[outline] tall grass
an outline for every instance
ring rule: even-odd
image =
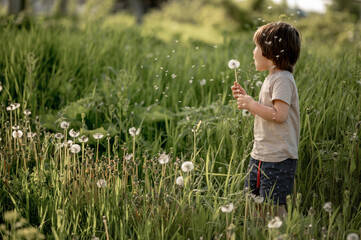
[[[239,82],[256,98],[259,91],[256,82],[264,79],[264,74],[255,72],[252,63],[252,33],[224,36],[224,42],[217,45],[196,41],[183,42],[176,39],[165,43],[154,36],[144,35],[141,27],[125,27],[118,30],[101,28],[97,23],[85,29],[62,27],[43,23],[33,23],[28,28],[17,25],[2,25],[0,39],[0,62],[2,90],[0,171],[2,182],[0,189],[0,233],[3,238],[27,236],[61,239],[73,238],[88,239],[92,237],[119,239],[230,239],[243,236],[253,240],[280,237],[302,239],[341,239],[351,232],[361,232],[359,147],[361,102],[360,63],[359,53],[353,49],[337,52],[318,46],[303,46],[301,58],[296,67],[295,77],[299,92],[302,123],[295,193],[288,201],[288,215],[279,229],[266,228],[267,222],[254,218],[255,204],[242,190],[253,136],[253,120],[238,110],[230,95],[230,87],[234,81],[234,74],[227,66],[228,59],[235,58],[240,60]],[[191,172],[183,172],[181,166],[185,161],[192,161],[196,167]],[[229,213],[223,213],[220,207],[232,202],[236,208]],[[171,160],[163,165],[158,162],[161,154],[166,154]],[[128,132],[131,127],[140,128],[140,133],[134,137]],[[14,110],[5,110],[11,103],[20,103],[20,107]],[[81,150],[77,153],[72,153],[72,144],[80,144]],[[322,209],[326,202],[332,202],[332,212]],[[176,179],[182,175],[184,181],[183,186],[176,185]],[[66,119],[71,125],[63,130],[60,123]],[[81,134],[74,138],[69,135],[70,128]],[[79,136],[88,136],[88,142],[80,143]],[[97,141],[93,136],[99,132],[105,136]],[[29,117],[22,112],[29,108],[32,113]],[[12,133],[21,130],[22,137]]]

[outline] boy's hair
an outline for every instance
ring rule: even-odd
[[[297,61],[300,53],[301,42],[299,33],[294,27],[286,23],[282,22],[278,22],[274,23],[270,23],[262,26],[258,28],[254,35],[253,40],[256,44],[260,46],[262,51],[263,56],[270,60],[272,60],[275,65],[277,69],[283,70],[287,70],[292,73],[293,71],[293,67]]]

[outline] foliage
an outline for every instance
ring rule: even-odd
[[[257,205],[249,194],[242,191],[252,140],[253,120],[238,110],[230,95],[230,87],[234,81],[234,72],[226,67],[229,59],[237,59],[241,62],[238,78],[249,94],[256,98],[260,87],[256,82],[264,80],[265,74],[255,72],[252,63],[252,32],[242,32],[237,34],[213,32],[218,37],[217,41],[206,41],[207,30],[194,38],[189,37],[196,28],[181,22],[178,27],[188,26],[185,38],[180,32],[166,36],[170,27],[160,22],[158,28],[132,26],[128,15],[88,21],[93,25],[86,25],[82,21],[70,27],[65,19],[58,24],[50,19],[30,19],[26,28],[13,18],[2,24],[0,38],[0,80],[1,84],[0,147],[0,236],[5,238],[9,232],[19,230],[19,222],[36,227],[29,229],[48,238],[60,239],[71,238],[88,239],[92,237],[123,239],[166,239],[229,238],[246,235],[251,239],[266,239],[279,237],[301,239],[341,239],[351,232],[358,232],[361,226],[359,149],[361,108],[360,97],[360,55],[357,46],[347,45],[343,48],[331,49],[307,37],[303,43],[301,57],[295,69],[295,77],[299,91],[301,116],[301,139],[294,196],[288,199],[288,215],[279,229],[271,229],[253,214],[259,206],[271,210],[266,204]],[[189,173],[182,172],[181,164],[190,160],[196,167]],[[235,209],[229,213],[221,212],[222,206],[233,202]],[[158,160],[163,153],[169,157],[169,162],[163,165]],[[20,102],[20,107],[11,111],[6,110],[9,104]],[[7,219],[13,209],[16,213],[17,219],[10,223]],[[139,135],[129,133],[131,126],[141,130]],[[332,202],[332,211],[325,212],[323,205]],[[68,128],[61,128],[60,123],[65,120],[71,122]],[[177,185],[176,179],[182,175],[184,186]],[[80,133],[78,137],[70,136],[70,128]],[[155,13],[148,18],[155,23],[159,15]],[[22,130],[22,137],[14,137],[12,132]],[[74,144],[80,145],[80,152],[72,150]],[[94,139],[95,133],[101,133],[104,138]],[[121,19],[124,25],[110,26]],[[30,116],[23,113],[26,108],[33,112]],[[79,141],[83,135],[89,138],[87,142]],[[306,32],[301,21],[299,27]]]

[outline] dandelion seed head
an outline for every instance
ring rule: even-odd
[[[202,79],[200,82],[200,85],[203,86],[206,84],[206,79]]]
[[[23,136],[23,132],[20,130],[14,130],[12,134],[13,138],[21,138]]]
[[[56,133],[54,136],[56,139],[60,140],[65,136],[61,133]]]
[[[176,183],[178,186],[183,186],[184,185],[184,181],[183,176],[179,176],[178,178],[177,176]]]
[[[126,161],[130,161],[133,157],[133,156],[132,152],[131,154],[127,154],[125,155],[125,159]]]
[[[185,172],[189,172],[193,170],[194,169],[194,165],[193,163],[189,161],[185,161],[181,166],[182,171]]]
[[[34,139],[32,138],[36,137],[36,133],[34,132],[28,132],[27,135],[28,139]]]
[[[262,81],[257,81],[256,84],[257,87],[261,87],[263,83]]]
[[[75,138],[79,136],[80,133],[75,131],[72,129],[69,131],[70,138],[71,137]]]
[[[81,148],[80,145],[76,144],[73,144],[70,149],[71,153],[72,153],[76,154],[80,152]]]
[[[251,114],[249,110],[245,109],[242,110],[242,115],[245,117],[249,117]]]
[[[349,233],[346,238],[346,240],[359,240],[359,235],[356,233]]]
[[[0,85],[0,92],[1,92],[3,88],[1,84]]]
[[[31,111],[26,109],[26,111],[25,109],[23,113],[25,114],[23,115],[29,116],[31,113]]]
[[[171,76],[173,79],[177,77],[177,75],[176,74],[172,74]]]
[[[233,211],[234,210],[234,206],[233,203],[231,203],[220,207],[221,211],[225,213],[229,213]]]
[[[270,10],[271,8],[272,10],[272,6],[271,6],[266,7]]]
[[[232,59],[230,61],[229,59],[228,66],[230,69],[236,69],[240,67],[240,62],[238,60]]]
[[[163,165],[164,164],[168,163],[169,161],[169,155],[164,153],[162,153],[158,159],[158,162]]]
[[[99,140],[103,138],[105,136],[101,133],[95,133],[93,136],[94,139]]]
[[[191,79],[190,78],[189,83],[192,84],[193,80]]]
[[[107,186],[107,181],[103,179],[99,179],[101,180],[98,180],[96,184],[97,184],[98,188],[106,188]]]
[[[135,129],[137,128],[133,127],[129,129],[129,132],[131,136],[136,137],[134,136],[139,135],[140,131],[140,129]]]
[[[60,124],[60,127],[63,129],[68,129],[70,124],[70,123],[66,121],[62,121]]]
[[[269,221],[267,226],[268,226],[269,229],[273,229],[281,227],[282,223],[282,221],[277,215],[276,217]]]
[[[88,142],[88,137],[84,135],[82,135],[82,136],[78,138],[79,142],[84,143]]]
[[[332,211],[332,203],[330,202],[326,202],[323,207],[323,208],[326,212],[331,213]]]

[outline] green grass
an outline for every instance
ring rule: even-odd
[[[239,82],[257,99],[259,90],[255,82],[264,79],[264,73],[255,72],[252,57],[253,44],[251,31],[238,34],[223,33],[223,43],[205,42],[198,39],[182,40],[182,36],[172,35],[166,40],[160,40],[157,30],[152,33],[138,26],[127,25],[116,29],[94,22],[92,26],[84,27],[80,24],[69,27],[45,21],[24,25],[2,25],[0,37],[0,78],[3,88],[1,92],[0,199],[0,237],[20,238],[24,232],[35,239],[41,234],[48,239],[64,239],[73,237],[88,239],[95,236],[106,240],[107,231],[111,239],[229,239],[246,235],[250,239],[268,239],[282,235],[286,238],[305,239],[343,239],[350,232],[361,232],[359,147],[361,112],[360,55],[355,47],[334,51],[326,46],[305,44],[294,74],[299,91],[301,118],[301,138],[294,196],[289,199],[289,214],[279,229],[268,229],[262,221],[251,216],[256,206],[242,190],[253,139],[253,119],[242,115],[230,95],[235,74],[227,66],[228,60],[234,58],[240,60]],[[82,149],[77,155],[69,152],[70,146],[59,147],[60,143],[73,138],[68,135],[71,128],[90,138],[85,146],[75,139]],[[180,165],[185,161],[193,161],[195,169],[189,173],[182,172]],[[221,212],[220,206],[233,202],[235,210],[228,214]],[[164,165],[158,164],[158,156],[163,153],[169,154],[170,162]],[[16,124],[25,135],[19,139],[11,136]],[[22,104],[19,109],[7,112],[6,107],[15,102]],[[141,128],[140,133],[134,138],[128,133],[131,127]],[[59,127],[62,120],[70,121],[70,127],[65,131]],[[175,184],[175,178],[184,176],[185,185],[181,187]],[[329,213],[322,208],[326,202],[331,202],[333,211]],[[106,188],[99,188],[96,183],[101,179],[107,180]],[[105,136],[98,143],[92,135],[99,132]],[[31,139],[25,137],[29,131],[38,133]],[[30,109],[32,113],[29,118],[23,114],[24,109]],[[55,133],[63,133],[64,139],[57,140]]]

